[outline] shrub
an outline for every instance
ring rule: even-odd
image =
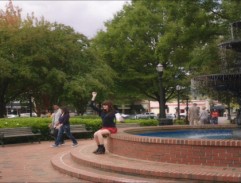
[[[53,139],[51,135],[50,134],[50,130],[48,126],[51,122],[51,118],[43,118],[33,117],[31,118],[6,118],[0,119],[0,128],[5,128],[26,127],[32,127],[32,129],[33,133],[40,132],[41,132],[42,136],[41,135],[41,140],[48,140]],[[90,130],[94,132],[100,129],[101,127],[101,120],[98,116],[84,117],[86,116],[82,117],[71,117],[70,119],[70,123],[74,125],[75,124],[85,124],[87,130]],[[137,119],[139,120],[127,119],[129,120],[125,120],[125,123],[139,123],[141,127],[142,126],[156,126],[158,125],[158,121],[154,119]],[[92,133],[87,136],[81,134],[76,136],[77,137],[81,138],[86,137],[92,137]]]
[[[140,125],[141,126],[157,126],[158,125],[158,121],[154,119],[147,119],[149,120],[143,119],[145,120],[138,120],[138,122]]]
[[[175,126],[176,125],[185,125],[186,124],[186,120],[184,119],[178,119],[180,120],[176,119],[174,121]]]

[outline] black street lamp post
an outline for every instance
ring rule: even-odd
[[[179,85],[176,86],[177,94],[177,106],[178,104],[177,109],[177,119],[180,120],[180,94],[181,86]]]
[[[159,116],[160,120],[162,118],[166,118],[165,111],[165,103],[164,94],[162,81],[163,69],[164,69],[163,65],[159,63],[156,67],[156,69],[159,75],[159,87],[160,91],[159,106]]]
[[[188,105],[189,101],[189,98],[187,96],[186,103],[186,122],[188,122],[188,116],[189,104]]]

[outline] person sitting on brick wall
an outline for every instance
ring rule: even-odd
[[[124,120],[120,118],[120,114],[114,109],[112,102],[107,100],[102,103],[102,108],[99,108],[95,106],[95,99],[97,95],[97,92],[92,92],[92,98],[90,106],[93,110],[97,111],[102,120],[102,128],[94,133],[94,139],[98,147],[93,153],[98,154],[104,154],[105,152],[104,141],[103,136],[107,136],[111,134],[117,133],[116,123],[115,122],[115,118],[117,121],[121,121]]]

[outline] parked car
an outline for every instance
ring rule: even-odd
[[[175,119],[176,118],[175,114],[166,114],[166,118],[171,119]]]
[[[126,119],[126,117],[127,119],[130,115],[122,113],[120,113],[121,116]]]
[[[13,118],[20,117],[18,115],[14,114],[9,114],[8,113],[7,118]]]
[[[186,118],[186,114],[180,114],[180,119],[185,119]]]
[[[137,114],[135,117],[135,119],[156,119],[157,117],[158,116],[154,113],[150,112],[148,112],[141,114]]]
[[[30,117],[30,113],[22,113],[21,112],[20,117]],[[32,114],[32,117],[37,117],[37,115],[34,111]]]

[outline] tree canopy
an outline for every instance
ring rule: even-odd
[[[36,104],[36,109],[39,115],[44,110],[49,109],[52,103],[68,104],[72,104],[79,112],[83,113],[83,106],[87,106],[87,97],[89,100],[91,91],[95,89],[106,91],[108,86],[112,84],[112,77],[114,74],[110,68],[105,63],[98,59],[90,48],[90,41],[82,34],[75,32],[71,27],[56,23],[51,23],[42,18],[40,20],[34,17],[34,15],[29,16],[24,20],[21,19],[21,12],[18,7],[14,7],[11,0],[5,11],[1,11],[0,20],[0,68],[1,72],[0,81],[0,100],[1,106],[0,111],[0,117],[3,117],[5,113],[5,105],[9,102],[18,99],[26,99],[31,94]],[[102,73],[108,70],[107,77],[103,77]]]
[[[164,0],[160,1],[153,0],[149,1],[134,1],[125,5],[123,9],[115,15],[114,19],[106,22],[106,31],[100,31],[94,40],[94,44],[101,56],[118,74],[118,80],[116,83],[118,89],[119,95],[132,96],[139,94],[141,98],[152,99],[159,101],[158,76],[155,68],[159,62],[164,66],[163,81],[165,96],[165,102],[176,96],[175,86],[180,85],[186,87],[186,89],[190,88],[190,79],[196,75],[214,73],[220,70],[220,61],[218,45],[222,39],[219,37],[227,35],[227,28],[230,22],[241,18],[240,14],[237,10],[240,5],[240,1],[232,1],[222,0],[208,1],[196,0],[192,1],[184,0],[174,1]],[[184,90],[185,95],[188,95],[188,90]]]
[[[134,0],[126,5],[113,18],[105,23],[106,30],[100,31],[93,40],[89,40],[85,35],[75,32],[71,27],[61,24],[48,22],[44,18],[38,19],[32,14],[25,19],[21,19],[21,10],[10,1],[5,10],[0,10],[0,68],[1,72],[0,79],[0,117],[4,117],[6,104],[12,100],[25,99],[32,95],[36,104],[36,109],[38,113],[48,108],[52,103],[72,104],[82,114],[85,110],[92,90],[98,91],[101,99],[106,98],[116,99],[121,102],[132,101],[138,99],[150,99],[160,101],[160,94],[156,67],[160,62],[164,67],[163,77],[164,95],[164,103],[176,97],[176,86],[180,85],[187,88],[181,93],[187,97],[190,87],[190,79],[198,75],[217,73],[222,69],[218,45],[223,41],[228,39],[230,23],[241,19],[241,2],[226,0],[180,0],[176,1],[164,0],[157,1],[155,0],[143,1]]]

